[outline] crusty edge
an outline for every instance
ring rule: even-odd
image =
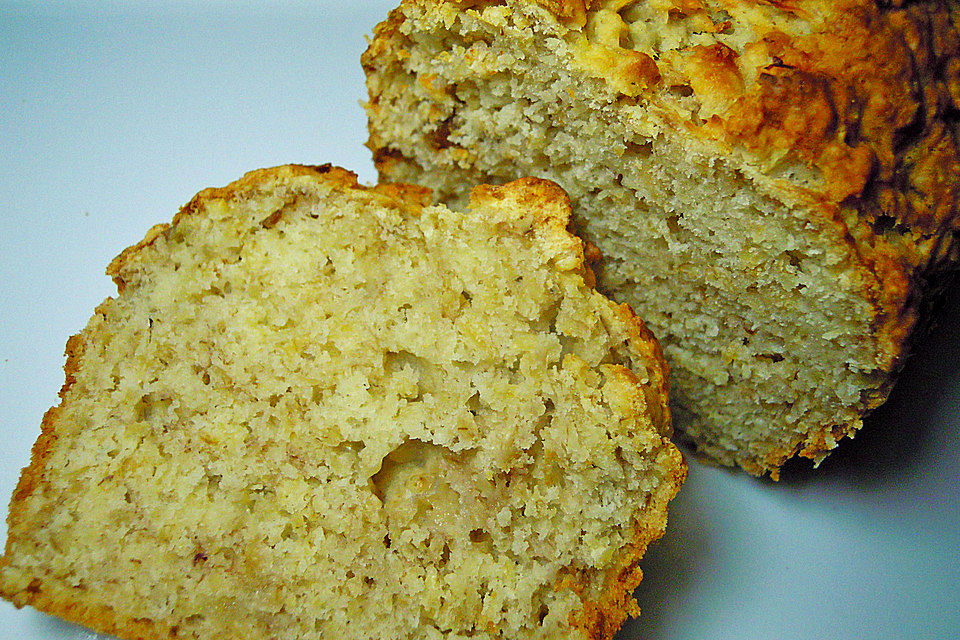
[[[687,475],[687,466],[680,451],[670,440],[672,431],[668,398],[669,390],[669,368],[660,345],[653,334],[627,304],[617,304],[598,294],[617,326],[610,330],[625,335],[625,348],[640,360],[655,366],[647,366],[652,394],[644,394],[645,403],[661,439],[661,447],[656,464],[671,468],[670,476],[663,479],[656,492],[648,498],[644,508],[645,519],[635,524],[634,539],[620,554],[617,564],[607,572],[603,591],[597,600],[585,602],[583,609],[572,614],[569,622],[587,640],[610,640],[628,617],[639,615],[640,611],[632,594],[641,581],[643,575],[638,565],[649,544],[662,537],[666,529],[668,503],[675,497]],[[596,246],[588,245],[567,230],[571,213],[569,196],[552,181],[527,177],[499,186],[481,185],[473,189],[470,201],[472,207],[508,199],[515,206],[504,211],[538,209],[537,224],[548,231],[557,241],[568,243],[563,249],[573,252],[574,262],[564,264],[565,269],[581,275],[589,287],[593,277],[587,261],[598,258]],[[616,367],[616,373],[643,392],[644,387],[631,370],[625,367]],[[578,576],[572,573],[559,586],[580,592],[584,589]],[[651,406],[650,395],[654,395],[659,406]]]
[[[239,179],[223,187],[205,189],[196,194],[191,200],[178,211],[171,222],[158,224],[149,229],[141,241],[125,249],[111,261],[106,270],[118,286],[118,292],[122,294],[125,284],[119,274],[122,269],[139,253],[175,227],[181,219],[187,216],[196,215],[203,210],[205,203],[215,200],[226,200],[245,196],[263,186],[266,181],[290,180],[305,176],[323,176],[324,181],[331,185],[346,189],[357,189],[366,190],[370,188],[358,184],[356,174],[330,164],[318,165],[298,165],[293,164],[250,171]]]
[[[33,579],[25,589],[13,592],[9,591],[5,582],[0,595],[9,600],[18,608],[30,606],[40,611],[89,628],[99,633],[112,635],[125,640],[164,640],[181,637],[179,628],[175,626],[162,625],[148,619],[138,619],[118,616],[112,608],[94,603],[85,603],[77,597],[78,591],[55,582]],[[4,564],[4,559],[0,557],[0,569],[11,571]]]
[[[7,520],[9,533],[4,556],[0,557],[0,595],[19,608],[29,605],[41,611],[104,633],[131,640],[160,640],[176,636],[160,630],[151,620],[120,617],[109,607],[93,603],[85,603],[77,597],[78,591],[41,578],[32,578],[25,588],[15,584],[10,574],[19,572],[9,564],[8,556],[11,551],[13,536],[22,513],[22,502],[34,492],[42,479],[50,452],[57,440],[55,427],[61,407],[57,405],[49,409],[43,417],[40,435],[32,447],[30,462],[22,471],[11,501]],[[83,332],[69,338],[66,345],[65,381],[58,395],[62,400],[74,384],[85,345]]]
[[[668,503],[676,496],[688,473],[688,469],[682,455],[669,439],[663,438],[663,448],[656,463],[670,465],[674,470],[669,478],[663,480],[656,493],[650,496],[644,508],[650,515],[642,522],[636,524],[634,541],[622,552],[618,564],[609,571],[605,590],[596,601],[587,603],[582,611],[574,616],[572,622],[588,640],[611,640],[627,619],[642,614],[632,594],[641,582],[643,574],[638,566],[649,545],[662,537],[666,531]]]
[[[518,179],[501,186],[481,185],[473,189],[470,201],[472,207],[508,199],[520,210],[538,210],[538,217],[536,224],[540,229],[548,230],[555,243],[568,253],[572,260],[565,260],[562,267],[581,276],[588,287],[593,288],[595,284],[595,277],[589,263],[599,260],[599,250],[572,233],[568,229],[572,212],[569,196],[555,182],[539,178],[528,177]],[[607,302],[611,319],[617,323],[616,331],[626,335],[625,347],[641,361],[658,363],[658,367],[653,368],[648,372],[652,375],[651,386],[656,391],[659,400],[658,415],[662,434],[669,437],[672,433],[669,405],[667,399],[669,395],[669,367],[660,344],[652,332],[627,303],[618,304],[598,294]]]

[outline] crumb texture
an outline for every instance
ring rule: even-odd
[[[677,429],[713,460],[773,476],[797,452],[818,461],[861,426],[863,415],[884,400],[931,292],[956,268],[960,161],[957,139],[960,52],[955,5],[941,2],[877,3],[871,1],[763,3],[714,1],[426,2],[407,0],[381,25],[364,57],[369,93],[370,146],[383,179],[421,181],[446,202],[465,199],[464,183],[505,182],[524,175],[547,177],[564,187],[574,201],[573,227],[603,253],[597,269],[599,289],[635,308],[662,343],[673,373],[672,399]]]
[[[423,191],[405,187],[358,188],[352,175],[336,168],[283,167],[255,172],[225,189],[203,191],[173,220],[118,257],[109,268],[121,292],[101,305],[82,333],[71,341],[62,403],[50,411],[11,508],[9,541],[0,568],[0,588],[6,597],[127,638],[594,638],[612,634],[634,606],[630,593],[640,577],[635,565],[649,541],[663,534],[667,504],[682,480],[685,466],[672,444],[660,350],[631,312],[608,301],[588,285],[580,242],[564,230],[570,206],[556,187],[535,179],[476,190],[468,212],[423,205]]]

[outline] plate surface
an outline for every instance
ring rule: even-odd
[[[103,271],[110,260],[157,222],[166,221],[200,188],[227,184],[250,169],[289,162],[338,164],[356,171],[365,183],[376,179],[365,141],[364,92],[359,56],[375,23],[384,17],[395,0],[284,2],[0,2],[0,280],[0,502],[6,503],[27,460],[44,411],[56,402],[66,338],[83,327],[96,304],[115,290]],[[871,417],[865,430],[815,470],[802,463],[789,466],[778,485],[691,462],[690,479],[671,509],[671,529],[644,558],[645,579],[637,594],[645,614],[625,627],[620,639],[960,638],[960,288],[952,289],[932,336],[911,360],[889,403]],[[100,638],[80,628],[0,602],[0,640]]]

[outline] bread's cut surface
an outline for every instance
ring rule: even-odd
[[[660,349],[628,308],[615,306],[592,289],[580,242],[564,230],[570,206],[556,186],[535,179],[476,190],[468,213],[424,205],[425,191],[401,186],[358,188],[353,175],[335,168],[282,167],[253,173],[224,189],[203,191],[168,225],[158,226],[109,266],[121,292],[101,305],[86,328],[69,342],[62,404],[50,410],[11,506],[8,543],[0,567],[0,589],[6,598],[127,638],[609,638],[635,606],[630,593],[641,577],[635,565],[648,543],[663,533],[667,506],[686,470],[671,442]]]
[[[883,401],[931,290],[940,288],[942,273],[956,267],[960,160],[957,126],[960,101],[960,43],[956,2],[883,3],[866,0],[775,2],[608,0],[442,2],[437,0],[404,0],[380,27],[363,59],[368,78],[370,145],[382,179],[420,181],[448,201],[463,199],[465,183],[501,182],[528,175],[553,179],[571,195],[577,232],[600,248],[599,288],[638,310],[662,343],[672,369],[675,425],[713,460],[775,475],[785,460],[797,453],[819,460],[860,426],[863,414]]]

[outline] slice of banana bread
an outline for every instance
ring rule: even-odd
[[[714,461],[776,476],[781,464],[797,453],[820,461],[843,437],[853,435],[865,413],[883,402],[925,305],[956,263],[960,192],[957,133],[960,80],[957,3],[944,1],[800,0],[793,2],[735,2],[728,0],[534,0],[474,1],[405,0],[377,30],[363,61],[368,76],[370,145],[382,179],[425,183],[447,202],[465,198],[464,183],[501,182],[528,175],[554,179],[572,196],[576,231],[599,247],[604,259],[597,271],[600,290],[634,306],[661,341],[674,374],[672,399],[677,427]]]
[[[637,561],[666,525],[666,508],[685,476],[683,459],[671,443],[663,358],[656,342],[626,305],[616,306],[594,290],[580,240],[566,232],[570,201],[553,183],[534,179],[475,189],[468,212],[427,205],[426,190],[398,185],[358,187],[354,175],[338,168],[289,166],[253,172],[226,188],[202,191],[167,225],[158,225],[108,267],[120,292],[100,305],[84,331],[69,340],[61,403],[49,411],[11,505],[7,550],[0,563],[0,591],[6,598],[124,638],[344,638],[610,638],[636,606],[631,594],[641,577]]]

